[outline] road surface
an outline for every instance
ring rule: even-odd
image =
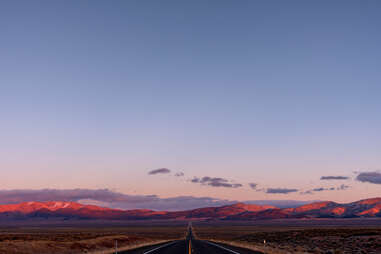
[[[189,225],[187,235],[185,239],[183,240],[172,241],[161,244],[153,245],[140,248],[133,250],[118,252],[118,254],[264,254],[261,252],[253,251],[228,245],[212,242],[196,239],[193,234],[191,225]]]

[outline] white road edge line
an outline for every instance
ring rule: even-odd
[[[213,245],[220,248],[235,254],[240,254],[240,253],[229,249],[214,243],[208,241],[204,241],[207,242],[209,244]]]
[[[178,241],[172,241],[172,242],[162,245],[154,249],[144,252],[143,254],[147,254],[155,251],[164,247],[168,246],[177,242]]]

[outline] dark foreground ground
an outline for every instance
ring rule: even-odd
[[[19,222],[12,225],[0,225],[0,253],[3,254],[65,254],[90,253],[98,254],[103,253],[111,253],[117,240],[118,250],[138,247],[143,245],[160,243],[166,241],[185,238],[187,222],[130,222],[126,223],[114,222],[86,221],[71,221],[48,223],[44,220],[39,223],[27,223]]]
[[[343,219],[339,220],[325,219],[318,220],[282,220],[232,223],[227,222],[214,224],[201,222],[193,224],[195,232],[199,238],[221,241],[226,243],[258,250],[268,253],[333,253],[337,254],[342,253],[370,253],[381,254],[381,219]]]
[[[322,220],[283,220],[240,222],[192,222],[192,237],[189,233],[188,222],[183,221],[123,222],[78,221],[63,221],[54,223],[46,221],[28,224],[24,222],[0,225],[0,253],[15,254],[30,254],[34,253],[45,254],[64,254],[89,253],[93,254],[112,253],[117,240],[119,253],[133,254],[142,253],[162,253],[189,253],[189,249],[194,253],[215,253],[219,254],[230,253],[333,253],[381,253],[381,219],[347,219],[335,220]],[[122,252],[133,247],[134,251]],[[248,248],[257,252],[247,251]],[[191,244],[188,243],[191,237]]]

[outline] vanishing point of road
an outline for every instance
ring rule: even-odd
[[[118,254],[264,254],[261,252],[255,251],[237,247],[213,242],[204,240],[196,239],[193,234],[191,225],[189,225],[187,235],[185,239],[172,241],[161,244],[153,245],[127,251],[118,252]]]

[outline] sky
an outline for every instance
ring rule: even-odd
[[[106,201],[95,196],[103,191],[139,198],[155,197],[155,202],[182,197],[219,201],[278,200],[332,200],[338,202],[348,202],[380,195],[381,187],[381,98],[381,32],[380,1],[327,1],[230,1],[224,0],[200,1],[74,1],[37,1],[5,0],[0,6],[0,192],[27,190],[30,199],[38,199],[38,190],[77,191],[88,193],[74,200]]]

